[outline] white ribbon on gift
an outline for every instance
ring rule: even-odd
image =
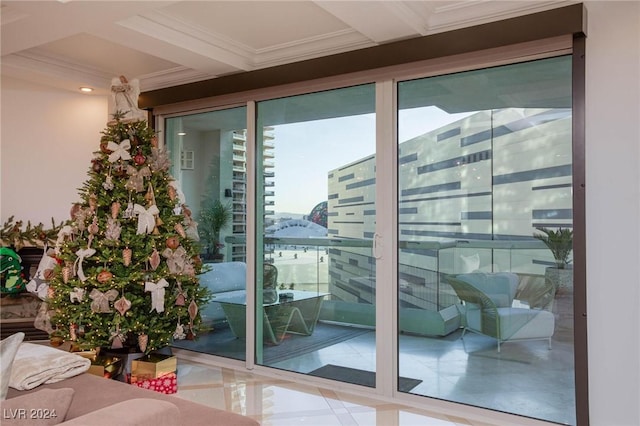
[[[112,141],[108,141],[107,149],[113,152],[108,157],[109,162],[113,163],[117,161],[118,159],[127,160],[131,159],[131,156],[128,150],[132,147],[129,139],[125,139],[119,144]]]
[[[151,311],[155,310],[159,313],[164,312],[164,305],[165,289],[170,284],[164,279],[160,279],[157,283],[149,282],[145,282],[145,291],[151,292],[152,302],[152,306]]]
[[[79,257],[75,260],[74,267],[74,271],[77,267],[77,274],[80,280],[83,282],[87,280],[87,278],[84,273],[83,268],[83,263],[84,259],[93,255],[96,253],[96,250],[91,248],[85,249],[79,249],[75,254]]]
[[[146,210],[143,205],[135,204],[134,207],[134,214],[138,214],[138,220],[137,233],[138,235],[151,233],[155,226],[155,215],[159,214],[159,210],[157,206],[153,205]]]
[[[74,287],[74,290],[70,292],[70,301],[72,302],[76,301],[78,302],[82,302],[84,298],[85,290],[85,289],[77,287]]]
[[[92,311],[96,313],[108,313],[112,312],[109,306],[109,302],[114,300],[118,295],[118,291],[114,289],[111,289],[104,293],[94,288],[88,296],[93,300],[90,306]]]

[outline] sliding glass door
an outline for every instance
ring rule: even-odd
[[[199,307],[205,328],[199,335],[186,340],[176,333],[174,347],[215,355],[245,360],[246,341],[237,338],[237,333],[244,335],[244,328],[231,329],[227,318],[233,311],[233,305],[224,302],[242,296],[246,289],[247,147],[246,106],[228,109],[169,118],[165,121],[165,141],[172,160],[171,173],[176,180],[176,187],[180,189],[181,208],[189,210],[193,221],[191,236],[198,239],[201,247],[200,256],[205,265],[203,274],[199,276],[200,284],[209,290],[212,298],[208,305]]]
[[[375,372],[375,299],[376,279],[375,260],[372,255],[372,242],[375,225],[375,86],[370,84],[264,101],[257,103],[257,147],[256,280],[256,363],[267,366],[360,384],[361,374],[349,374],[358,370],[370,378]],[[365,385],[374,386],[369,380]]]
[[[201,312],[209,329],[192,340],[175,339],[174,347],[245,361],[248,367],[268,367],[361,386],[407,402],[423,396],[559,423],[575,424],[575,389],[572,246],[574,207],[572,60],[569,55],[507,65],[415,79],[379,78],[377,82],[280,97],[247,100],[247,106],[166,118],[163,129],[172,159],[172,173],[197,225],[207,272],[199,278],[215,297]]]
[[[572,122],[571,57],[567,56],[398,83],[398,249],[399,377],[415,380],[401,391],[562,423],[575,424],[574,377],[572,247]]]

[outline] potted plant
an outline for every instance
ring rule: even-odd
[[[232,219],[232,210],[230,204],[223,204],[218,198],[201,210],[199,218],[199,225],[198,227],[200,238],[206,248],[206,258],[216,261],[221,261],[223,257],[219,250],[224,247],[220,239],[220,232],[229,225]]]
[[[543,242],[551,251],[555,261],[555,267],[546,268],[545,277],[554,284],[556,291],[572,289],[573,283],[573,271],[569,266],[571,253],[573,249],[573,229],[559,227],[556,231],[544,227],[537,228],[541,233],[533,234],[533,237]]]

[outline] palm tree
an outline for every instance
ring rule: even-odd
[[[554,231],[549,228],[541,227],[537,229],[544,234],[533,234],[534,238],[542,241],[549,248],[553,255],[558,269],[565,269],[566,265],[570,262],[570,255],[573,248],[573,230],[565,228],[559,227],[557,231]]]
[[[219,251],[223,246],[220,240],[220,234],[221,230],[228,226],[232,219],[232,212],[230,204],[223,204],[218,198],[208,206],[201,210],[199,218],[199,233],[201,241],[205,244],[208,256],[219,257]]]

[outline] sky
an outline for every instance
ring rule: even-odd
[[[375,153],[375,114],[360,115],[280,125],[274,126],[275,166],[274,211],[307,215],[316,204],[327,200],[327,176],[329,171],[338,168]],[[434,106],[401,110],[398,122],[400,143],[468,116],[474,113],[448,114]]]

